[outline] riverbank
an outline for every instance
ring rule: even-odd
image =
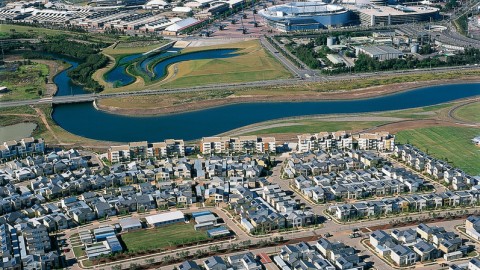
[[[431,80],[432,75],[438,78],[438,74],[428,74],[393,76],[379,78],[350,80],[345,82],[311,83],[293,86],[268,87],[251,89],[229,90],[215,90],[202,92],[171,94],[152,96],[136,96],[125,98],[102,99],[97,104],[99,109],[106,112],[123,115],[162,115],[200,110],[232,104],[258,102],[292,102],[332,100],[351,100],[378,97],[424,87],[451,84],[480,82],[480,71],[472,71],[463,73],[455,72],[442,73],[442,80]],[[401,79],[411,81],[396,82]]]

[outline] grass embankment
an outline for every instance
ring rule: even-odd
[[[459,108],[455,112],[455,116],[464,121],[480,123],[480,102],[475,102],[477,103],[472,103]]]
[[[195,86],[216,83],[229,83],[253,81],[287,78],[291,76],[285,68],[272,56],[263,49],[258,41],[253,40],[231,44],[226,44],[215,46],[209,46],[183,49],[182,53],[186,53],[205,50],[222,49],[229,48],[238,50],[239,55],[234,57],[222,59],[211,59],[186,61],[170,65],[168,69],[168,74],[164,80],[157,81],[147,84],[144,82],[137,84],[133,84],[123,87],[106,89],[105,92],[129,91],[136,91],[146,89]],[[176,66],[177,72],[174,72]]]
[[[239,55],[231,58],[198,60],[181,62],[177,64],[178,72],[169,82],[164,85],[166,87],[185,87],[198,85],[198,81],[204,84],[245,82],[250,81],[268,80],[291,77],[290,73],[271,55],[263,48],[258,41],[253,40],[236,44],[226,44],[213,47],[206,47],[202,49],[238,48]],[[198,51],[198,48],[188,48],[183,51],[184,53]],[[171,73],[172,69],[171,67],[168,72]]]
[[[167,248],[177,245],[191,243],[203,240],[208,239],[206,232],[194,230],[193,224],[184,224],[181,223],[157,228],[126,233],[121,235],[121,237],[129,252],[134,252],[152,250]]]
[[[153,40],[149,41],[122,41],[118,43],[115,47],[111,46],[103,50],[104,53],[115,57],[127,55],[131,54],[144,53],[150,51],[168,43],[168,40]]]
[[[139,54],[147,52],[160,47],[164,45],[169,42],[166,40],[152,40],[148,41],[121,41],[116,44],[106,48],[103,50],[103,54],[110,58],[110,63],[105,67],[96,71],[92,76],[97,81],[106,89],[118,88],[113,86],[113,84],[106,82],[105,78],[106,74],[119,65],[121,59],[130,55]],[[132,83],[128,85],[134,84],[136,88],[144,84],[142,78],[139,76],[133,76],[137,79]],[[125,68],[127,68],[128,64],[124,62]]]
[[[0,76],[1,86],[5,86],[10,90],[6,93],[0,93],[0,101],[18,100],[33,99],[42,97],[46,89],[46,85],[48,81],[49,70],[47,65],[33,62],[31,61],[20,61],[16,63],[20,65],[16,71],[4,71],[0,72]],[[11,65],[17,65],[17,64],[10,64]]]
[[[421,128],[413,130],[408,130],[397,132],[397,142],[402,143],[410,143],[422,150],[435,157],[450,162],[453,166],[461,168],[468,173],[475,175],[480,173],[480,167],[478,162],[480,159],[480,148],[474,145],[471,141],[471,139],[480,134],[480,129],[476,128],[458,127],[432,127],[428,128]]]

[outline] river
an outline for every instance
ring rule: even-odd
[[[480,82],[470,84],[457,84],[419,88],[409,91],[367,99],[334,101],[298,102],[269,102],[236,104],[196,111],[162,116],[123,116],[96,110],[91,103],[83,103],[59,105],[55,106],[52,118],[63,128],[71,133],[93,139],[123,142],[147,140],[151,142],[163,140],[167,138],[179,138],[187,140],[197,139],[206,136],[211,136],[254,123],[286,117],[309,115],[357,113],[373,112],[405,109],[433,105],[469,97],[480,95]],[[54,80],[58,87],[58,95],[70,94],[70,88],[73,93],[83,93],[83,87],[71,83],[66,70],[60,73]],[[74,62],[67,60],[74,66]],[[179,61],[169,60],[173,62]]]

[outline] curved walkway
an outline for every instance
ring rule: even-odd
[[[480,123],[474,122],[466,121],[457,117],[455,114],[456,111],[461,108],[467,105],[469,105],[480,101],[480,98],[472,98],[474,99],[470,99],[466,102],[463,102],[451,108],[448,113],[448,117],[455,121],[459,123],[465,124],[467,125],[480,126]]]

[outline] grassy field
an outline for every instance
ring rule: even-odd
[[[176,76],[169,82],[164,85],[166,87],[185,87],[197,85],[200,81],[202,84],[244,82],[248,81],[267,80],[290,77],[290,73],[271,55],[264,50],[258,41],[249,41],[237,44],[228,44],[221,46],[213,47],[217,48],[223,47],[228,48],[239,48],[238,52],[240,55],[232,58],[216,59],[196,60],[177,63],[178,71]],[[184,52],[197,51],[193,49],[186,49]],[[203,49],[208,49],[208,46]]]
[[[10,72],[6,71],[0,72],[0,79],[2,86],[6,86],[10,91],[5,94],[0,94],[0,100],[3,101],[11,100],[32,99],[38,98],[42,96],[46,88],[46,81],[49,74],[48,65],[31,62],[30,64],[22,65],[15,71]]]
[[[160,249],[169,247],[184,243],[191,243],[196,241],[208,239],[206,232],[198,231],[194,231],[193,224],[177,223],[179,224],[170,225],[153,229],[143,230],[131,232],[121,235],[121,237],[126,246],[129,251],[134,252],[140,251]]]
[[[455,112],[455,116],[465,121],[472,122],[480,123],[480,102],[475,102],[477,103],[472,103],[459,108]]]
[[[31,33],[37,35],[54,35],[70,33],[66,31],[49,29],[37,27],[26,26],[18,25],[0,24],[0,35],[3,36],[8,36],[8,34],[12,32],[12,31],[22,33]]]
[[[357,131],[376,126],[386,122],[368,121],[317,121],[312,120],[308,121],[295,121],[294,125],[288,125],[263,129],[258,130],[253,132],[248,132],[243,135],[270,134],[282,134],[289,133],[293,134],[304,133],[316,133],[320,131],[332,132],[341,130],[350,131]]]
[[[476,136],[480,135],[480,129],[461,127],[433,127],[429,128],[423,128],[398,132],[397,137],[397,142],[402,143],[410,143],[433,156],[440,159],[446,160],[455,166],[461,168],[467,172],[475,175],[480,173],[480,148],[471,143],[471,139]]]
[[[114,48],[112,47],[105,48],[103,51],[104,53],[112,56],[134,54],[147,52],[151,50],[155,49],[169,42],[166,40],[153,40],[151,41],[122,42],[124,41],[120,42]]]

